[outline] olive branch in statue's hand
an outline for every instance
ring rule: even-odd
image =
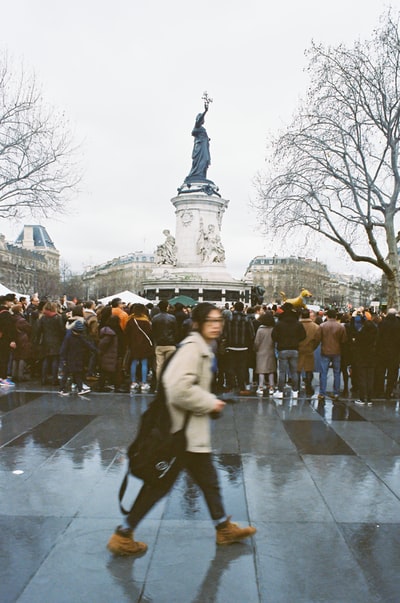
[[[203,94],[202,99],[204,102],[205,113],[206,111],[207,113],[209,106],[209,104],[213,102],[213,99],[209,97],[207,92],[206,90]]]

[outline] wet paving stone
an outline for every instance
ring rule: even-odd
[[[80,415],[56,414],[41,423],[37,425],[26,433],[14,439],[5,446],[24,446],[27,442],[32,441],[37,445],[41,445],[47,448],[59,448],[68,442],[78,433],[83,429],[92,421],[96,418],[96,415]]]
[[[389,524],[340,524],[339,526],[347,543],[354,555],[369,583],[370,590],[381,601],[388,603],[398,603],[400,590],[400,574],[399,570],[400,548],[400,524],[395,525]]]
[[[83,399],[78,396],[62,398],[55,392],[29,391],[29,384],[23,384],[23,391],[16,391],[0,398],[0,486],[0,603],[73,603],[78,602],[157,603],[390,603],[399,602],[400,504],[400,410],[397,404],[380,403],[368,408],[357,408],[350,399],[339,407],[327,398],[324,409],[318,409],[317,400],[277,401],[249,396],[226,408],[222,418],[211,426],[214,456],[227,513],[241,525],[252,524],[258,529],[253,539],[228,547],[216,547],[214,527],[201,491],[189,476],[183,472],[169,494],[157,504],[135,530],[135,536],[149,545],[148,553],[139,559],[114,557],[105,546],[115,527],[122,522],[117,493],[127,466],[125,452],[136,432],[140,418],[152,397],[92,393]],[[143,483],[131,477],[124,502],[129,508]]]
[[[355,454],[348,444],[328,425],[322,422],[310,421],[284,421],[283,424],[288,434],[296,446],[297,449],[300,454],[330,455],[334,454],[341,455],[351,455]]]
[[[0,413],[6,413],[11,411],[17,408],[25,405],[30,403],[41,396],[41,393],[36,393],[24,392],[12,391],[5,395],[0,396]]]

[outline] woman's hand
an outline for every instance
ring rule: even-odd
[[[218,413],[222,412],[222,411],[226,405],[226,403],[218,399],[216,399],[214,407],[212,411],[212,412],[216,412]]]

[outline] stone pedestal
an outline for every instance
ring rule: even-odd
[[[228,302],[240,300],[249,301],[250,288],[241,281],[232,278],[226,269],[225,256],[221,233],[222,219],[229,202],[218,194],[218,189],[211,181],[185,183],[179,190],[179,194],[171,199],[176,215],[175,248],[175,262],[171,263],[168,258],[161,261],[144,284],[146,298],[157,300],[164,298],[170,298],[180,294],[189,296],[197,301]]]

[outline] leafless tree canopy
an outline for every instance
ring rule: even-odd
[[[78,180],[77,171],[72,161],[74,151],[65,119],[50,108],[46,108],[42,97],[33,77],[26,76],[22,68],[16,71],[11,68],[7,57],[0,55],[0,218],[20,218],[27,215],[47,216],[55,212],[63,211],[66,196],[76,185]]]
[[[399,260],[397,250],[397,215],[399,211],[400,176],[399,168],[400,118],[400,51],[399,20],[390,11],[382,17],[380,26],[374,31],[370,40],[357,42],[350,49],[342,45],[334,48],[313,44],[308,52],[311,83],[307,95],[288,129],[273,140],[268,173],[259,177],[259,198],[257,204],[264,230],[288,232],[294,228],[306,228],[330,240],[344,248],[353,261],[366,262],[382,270],[389,280],[389,302],[399,304]]]

